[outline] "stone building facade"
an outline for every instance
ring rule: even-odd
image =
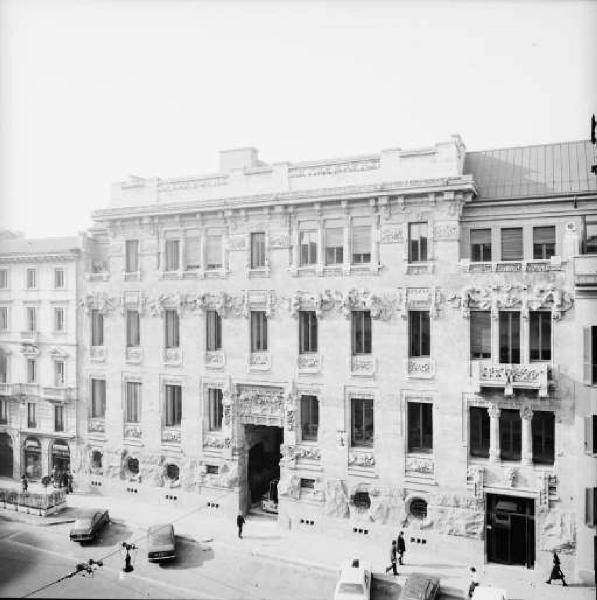
[[[597,187],[589,172],[590,144],[576,143],[467,154],[459,136],[418,150],[389,149],[371,156],[293,164],[260,162],[254,148],[221,152],[219,173],[196,178],[148,179],[132,177],[113,186],[111,207],[96,212],[89,236],[85,289],[81,297],[79,448],[74,462],[78,477],[100,490],[153,498],[157,502],[197,503],[231,514],[254,507],[264,494],[277,494],[280,523],[336,535],[388,538],[404,527],[408,542],[481,560],[547,568],[553,548],[562,551],[565,565],[587,579],[593,576],[591,503],[597,483],[597,457],[591,440],[597,409],[595,364],[596,316],[594,236]]]
[[[83,244],[83,238],[60,238],[26,239],[21,235],[3,231],[0,238],[0,476],[18,478],[25,473],[29,479],[38,479],[51,473],[52,469],[67,470],[76,445],[77,371],[77,294],[81,273],[79,267]]]

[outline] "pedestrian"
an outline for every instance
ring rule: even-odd
[[[53,487],[56,487],[57,483],[57,469],[55,465],[54,465],[51,472],[50,478],[53,484]]]
[[[238,532],[238,537],[242,539],[242,533],[243,527],[245,523],[245,519],[241,513],[239,513],[236,520],[237,524]]]
[[[27,478],[25,474],[22,474],[21,480],[22,488],[22,492],[23,494],[27,494],[28,488],[28,482]]]
[[[68,491],[68,485],[69,481],[68,474],[65,470],[61,474],[61,487],[67,488],[66,489],[66,493],[70,493]]]
[[[405,545],[404,532],[400,531],[397,542],[397,548],[399,560],[399,564],[403,566],[403,558],[405,551]]]
[[[547,584],[551,584],[552,579],[561,579],[563,586],[567,586],[565,579],[565,575],[561,569],[560,560],[556,552],[554,550],[553,555],[553,565],[550,576],[546,582]]]
[[[470,573],[468,597],[472,599],[474,590],[479,584],[477,573],[475,567],[470,567]]]
[[[69,469],[67,472],[67,493],[73,493],[73,476]]]
[[[390,565],[386,569],[386,575],[391,569],[394,576],[398,576],[397,565],[397,544],[396,540],[392,540],[392,543],[390,551]]]

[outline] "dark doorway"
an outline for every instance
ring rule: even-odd
[[[25,440],[25,449],[24,453],[25,463],[25,473],[28,479],[40,479],[42,475],[41,459],[42,457],[41,444],[37,438],[30,437]]]
[[[523,565],[529,568],[533,568],[535,559],[535,538],[534,503],[532,499],[513,496],[489,495],[487,497],[486,532],[486,545],[488,562],[517,565]]]
[[[0,476],[13,478],[13,449],[11,437],[7,433],[3,432],[0,435]]]
[[[57,473],[67,472],[70,468],[70,454],[68,444],[67,442],[61,439],[56,439],[52,445],[52,467],[55,468]]]
[[[283,442],[283,429],[279,427],[247,425],[246,430],[246,438],[251,446],[249,452],[247,474],[248,492],[250,508],[260,509],[264,499],[277,504],[277,482],[280,476],[280,447]]]

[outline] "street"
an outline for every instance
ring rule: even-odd
[[[167,598],[236,599],[241,597],[258,600],[296,598],[328,599],[333,597],[335,579],[333,575],[252,556],[228,543],[194,539],[177,535],[177,560],[170,565],[149,564],[145,557],[146,542],[143,529],[126,526],[116,519],[95,543],[83,546],[68,539],[70,524],[42,527],[0,520],[0,595],[4,597],[21,597],[29,594],[33,597],[94,598]],[[86,562],[91,558],[104,561],[104,566],[96,570],[93,576],[78,574],[71,578],[36,592],[39,588],[73,571],[77,562]],[[122,573],[123,559],[119,545],[125,540],[139,545],[134,564],[134,573]]]

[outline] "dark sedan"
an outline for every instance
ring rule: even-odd
[[[89,512],[75,521],[74,525],[70,531],[70,537],[71,541],[83,542],[88,541],[92,541],[96,539],[97,535],[110,521],[108,510],[98,509],[94,509]]]

